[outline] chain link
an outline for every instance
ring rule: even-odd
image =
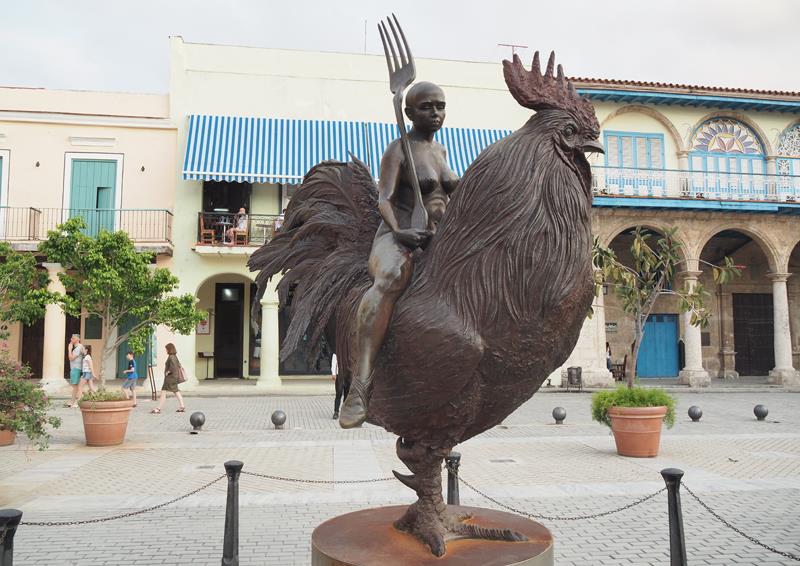
[[[552,516],[530,513],[505,504],[481,491],[465,480],[460,475],[457,476],[459,481],[486,499],[504,509],[530,518],[551,521],[567,521],[591,519],[606,516],[626,510],[643,503],[666,491],[666,486],[653,493],[635,500],[630,503],[618,508],[594,514],[570,516],[564,517]]]
[[[28,522],[22,521],[20,525],[45,527],[56,526],[69,526],[98,523],[110,521],[134,516],[142,514],[162,508],[189,497],[215,484],[227,476],[224,474],[198,488],[166,502],[153,506],[139,510],[112,516],[85,520],[65,521]]]
[[[290,478],[259,473],[242,471],[241,475],[248,475],[273,480],[310,484],[364,484],[382,482],[395,480],[397,478],[391,477],[379,478],[364,480],[313,480],[294,478]]]
[[[776,554],[796,561],[800,561],[800,556],[779,550],[764,543],[745,533],[733,525],[713,510],[703,501],[688,487],[684,484],[682,484],[683,489],[710,514],[725,526],[727,527],[756,545]]]

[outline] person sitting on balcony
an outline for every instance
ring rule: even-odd
[[[227,230],[227,244],[232,246],[235,242],[235,236],[236,232],[247,232],[248,228],[248,216],[244,207],[241,207],[235,216],[233,226]]]

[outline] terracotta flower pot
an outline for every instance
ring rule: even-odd
[[[16,440],[16,431],[4,430],[0,430],[0,446],[6,446],[13,445]]]
[[[667,406],[657,407],[612,407],[608,410],[618,454],[633,457],[654,457],[658,455],[663,419],[667,411]]]
[[[79,404],[83,418],[86,441],[87,446],[108,446],[121,444],[124,440],[130,413],[133,406],[133,400],[123,400],[119,401],[84,401]]]

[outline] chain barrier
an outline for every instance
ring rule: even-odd
[[[296,478],[290,478],[259,473],[242,471],[240,474],[258,477],[266,479],[298,483],[313,484],[323,484],[327,485],[336,484],[360,484],[375,483],[396,480],[396,477],[390,477],[361,480],[312,480]]]
[[[66,521],[29,522],[25,521],[20,522],[20,525],[44,527],[57,526],[69,526],[98,523],[120,519],[135,516],[159,509],[180,501],[210,487],[226,477],[224,474],[198,488],[166,502],[153,506],[139,510],[112,516],[86,520]]]
[[[530,513],[513,507],[503,503],[481,491],[459,476],[459,481],[481,496],[493,503],[511,512],[535,519],[554,521],[564,521],[583,520],[597,518],[617,513],[631,508],[647,501],[666,491],[666,487],[662,488],[657,491],[618,508],[593,514],[562,517]]]
[[[703,501],[688,487],[683,483],[682,487],[697,503],[722,524],[748,540],[752,543],[778,555],[800,562],[800,556],[788,552],[782,551],[768,545],[745,533],[741,530],[722,517]]]

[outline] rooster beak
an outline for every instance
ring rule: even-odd
[[[597,140],[587,139],[589,140],[585,140],[581,148],[582,151],[586,153],[599,153],[603,154],[605,153],[603,145]]]

